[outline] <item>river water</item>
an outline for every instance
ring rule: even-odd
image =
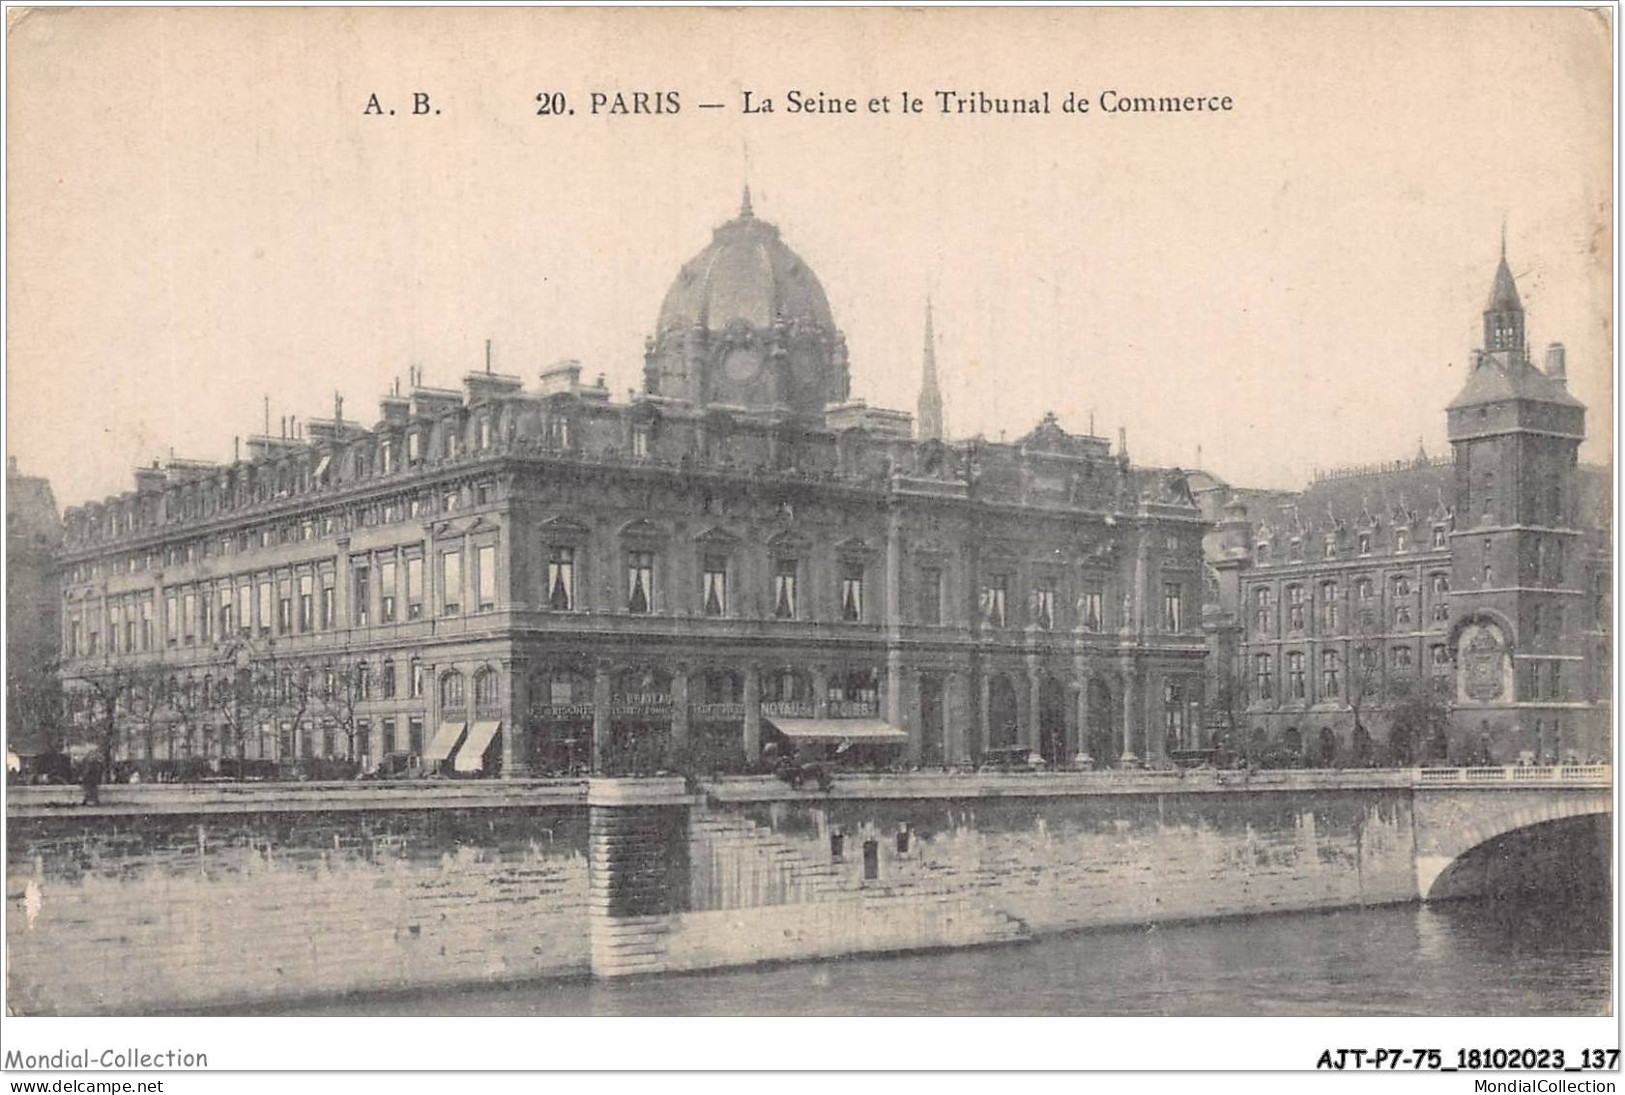
[[[1597,1015],[1609,1010],[1611,974],[1611,908],[1605,894],[1593,898],[1523,899],[1397,906],[1190,923],[1049,937],[1028,944],[916,955],[850,959],[611,982],[570,981],[348,999],[298,1008],[304,1015],[622,1015],[637,1016],[838,1015]]]

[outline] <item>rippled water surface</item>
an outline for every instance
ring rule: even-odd
[[[298,1014],[447,1015],[1318,1015],[1589,1015],[1610,1009],[1610,909],[1605,897],[1574,903],[1533,900],[1398,906],[1196,923],[1052,937],[1022,945],[910,956],[862,958],[612,982],[569,981],[343,1000],[298,1008]]]

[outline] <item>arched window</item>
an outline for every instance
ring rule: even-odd
[[[483,668],[476,674],[474,683],[475,693],[475,703],[477,708],[488,708],[497,706],[499,702],[498,691],[498,682],[499,678],[497,672],[489,668]]]
[[[466,701],[464,676],[459,672],[454,670],[447,673],[441,678],[440,689],[440,704],[442,709],[449,710],[461,708],[465,705]]]

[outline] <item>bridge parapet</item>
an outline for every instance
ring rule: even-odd
[[[1558,784],[1568,786],[1612,786],[1612,770],[1611,765],[1590,765],[1477,767],[1473,768],[1415,768],[1415,782],[1417,786],[1448,784],[1483,784],[1508,783],[1520,785],[1541,784]]]

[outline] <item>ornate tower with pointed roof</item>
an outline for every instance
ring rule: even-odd
[[[933,316],[931,302],[928,296],[926,303],[925,340],[921,386],[918,401],[917,436],[919,440],[940,440],[943,435],[943,402],[938,383],[934,344]]]
[[[1585,435],[1585,407],[1569,393],[1560,369],[1550,375],[1533,365],[1527,352],[1524,307],[1505,256],[1505,241],[1483,317],[1484,347],[1473,354],[1470,376],[1447,410],[1448,435],[1455,453],[1451,650],[1455,660],[1456,725],[1478,733],[1492,754],[1507,761],[1522,754],[1560,756],[1575,741],[1570,709],[1582,694],[1583,647],[1573,616],[1581,613],[1581,541],[1574,485],[1579,446]]]

